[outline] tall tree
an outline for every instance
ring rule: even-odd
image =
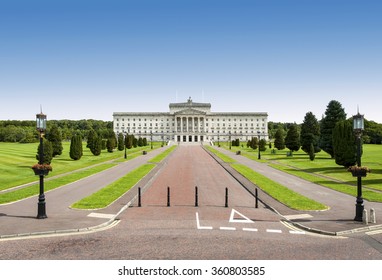
[[[82,143],[82,139],[81,135],[77,135],[79,134],[72,136],[71,140],[70,149],[70,157],[74,160],[78,160],[82,157],[83,153]]]
[[[285,145],[284,132],[283,128],[280,128],[276,131],[275,136],[274,145],[278,150],[282,150],[285,149]]]
[[[313,144],[315,154],[316,152],[317,154],[321,150],[318,145],[319,138],[320,134],[320,129],[319,124],[316,117],[315,116],[312,112],[308,112],[305,116],[304,120],[301,126],[301,132],[300,136],[301,146],[302,150],[306,153],[309,154],[311,150],[311,144]]]
[[[117,147],[119,151],[125,150],[124,149],[124,135],[121,133],[119,133],[118,136],[118,143]]]
[[[52,143],[48,140],[44,138],[43,141],[43,164],[50,164],[52,160],[53,156],[53,150]],[[40,163],[40,158],[39,154],[40,154],[41,145],[39,143],[36,156],[36,158]]]
[[[62,135],[61,131],[58,127],[57,125],[53,125],[46,135],[47,141],[48,139],[52,146],[52,156],[54,157],[58,155],[61,155],[63,150],[62,139]]]
[[[325,116],[322,119],[320,125],[320,137],[319,146],[333,158],[334,158],[334,153],[332,139],[333,141],[333,130],[336,124],[340,121],[346,120],[346,114],[340,102],[333,100],[329,102],[329,103],[325,112]]]
[[[95,141],[98,137],[98,136],[97,132],[93,129],[89,130],[89,131],[87,135],[87,146],[85,146],[91,150],[94,148]]]
[[[102,148],[102,140],[103,140],[102,138],[98,136],[97,138],[93,139],[93,141],[92,148],[90,149],[93,155],[98,156],[101,154]]]
[[[292,153],[299,150],[301,146],[300,139],[300,135],[298,131],[298,127],[297,124],[293,124],[291,125],[290,125],[285,138],[285,144],[286,146]]]
[[[344,121],[339,121],[336,125],[333,131],[333,142],[334,156],[336,164],[348,167],[356,164],[357,158],[356,159],[357,151],[357,147],[353,130],[352,123],[346,120]]]

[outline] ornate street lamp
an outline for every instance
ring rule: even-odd
[[[357,111],[357,115],[353,116],[353,129],[355,133],[357,140],[357,166],[361,168],[361,139],[362,133],[364,129],[364,115],[359,114]],[[363,212],[364,208],[362,194],[362,179],[361,174],[357,174],[357,189],[356,210],[356,215],[354,219],[356,221],[363,221]]]
[[[47,116],[41,112],[40,114],[36,114],[36,127],[38,132],[39,130],[40,138],[39,159],[39,164],[42,165],[44,164],[44,160],[43,157],[44,153],[43,144],[43,138],[46,127]],[[38,211],[37,218],[39,219],[43,219],[47,218],[46,212],[46,208],[44,190],[44,170],[40,170],[39,174],[40,184],[40,190],[38,202]]]
[[[126,146],[127,138],[128,133],[127,135],[126,132],[123,133],[124,137],[124,159],[127,159],[127,153],[126,148],[127,144]]]
[[[151,141],[151,149],[153,149],[153,135],[152,131],[150,131]]]

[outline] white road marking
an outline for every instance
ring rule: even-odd
[[[100,218],[111,219],[115,217],[115,214],[111,214],[95,213],[93,212],[89,214],[88,217]]]
[[[237,229],[234,227],[220,227],[220,230],[229,230],[234,231]]]
[[[213,228],[214,227],[208,226],[200,226],[200,224],[198,212],[196,212],[196,219],[197,225],[197,229],[203,229],[212,230]]]
[[[267,229],[266,232],[271,233],[282,233],[282,230]]]
[[[232,223],[255,223],[247,217],[240,213],[234,209],[232,209],[229,222]],[[234,215],[236,214],[242,217],[245,220],[239,219],[234,219]]]
[[[258,229],[254,228],[244,228],[241,230],[245,231],[256,232],[258,232]]]

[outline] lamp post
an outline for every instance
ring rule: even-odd
[[[40,165],[44,164],[44,160],[43,157],[44,153],[43,144],[43,136],[46,129],[46,126],[47,116],[41,112],[40,114],[36,114],[36,127],[38,132],[39,130],[40,138],[39,159],[39,163]],[[37,219],[43,219],[47,218],[46,212],[46,208],[44,190],[44,174],[42,169],[39,174],[40,188],[39,196],[38,201],[38,210]]]
[[[357,115],[353,116],[353,127],[357,140],[357,166],[361,168],[361,140],[362,132],[364,129],[364,115],[359,114],[357,111]],[[364,208],[362,194],[362,178],[360,174],[358,174],[357,177],[357,189],[356,210],[356,215],[354,219],[356,221],[363,221],[363,212]]]
[[[127,142],[126,144],[127,140],[127,135],[125,131],[124,133],[124,159],[127,159],[127,154],[126,147],[127,145],[126,146]]]
[[[232,146],[231,137],[231,131],[229,131],[229,148],[231,151],[231,144]]]
[[[153,134],[151,130],[150,134],[151,138],[151,149],[153,149]]]
[[[260,132],[258,132],[258,160],[262,159],[261,158],[260,149]]]

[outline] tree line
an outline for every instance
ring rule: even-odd
[[[308,154],[311,160],[315,160],[315,154],[322,150],[329,154],[335,161],[338,164],[346,167],[355,165],[357,152],[356,139],[353,129],[353,118],[347,118],[346,114],[340,102],[332,99],[327,106],[325,113],[319,122],[315,115],[311,112],[306,113],[303,123],[300,125],[294,124],[271,124],[272,128],[270,132],[274,141],[274,147],[279,150],[287,148],[293,153],[301,148],[304,152]],[[362,138],[363,143],[381,144],[382,138],[382,125],[378,124],[374,122],[365,120],[365,128]]]

